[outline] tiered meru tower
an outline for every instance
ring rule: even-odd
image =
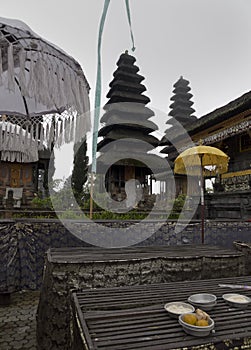
[[[161,153],[169,154],[169,159],[172,160],[179,154],[176,153],[172,156],[169,151],[173,151],[173,146],[170,147],[171,144],[168,139],[168,135],[172,134],[177,136],[182,131],[178,128],[180,123],[186,130],[186,126],[191,126],[191,124],[197,120],[197,117],[192,114],[196,111],[192,107],[193,103],[191,100],[193,96],[190,92],[191,89],[189,85],[189,81],[185,79],[181,76],[177,82],[172,86],[174,87],[173,91],[173,95],[170,100],[173,101],[170,105],[170,111],[168,115],[172,117],[166,123],[169,127],[165,132],[166,135],[161,140],[159,145],[164,146],[164,145],[168,146],[161,151]]]
[[[175,166],[174,165],[174,161],[179,154],[177,147],[181,150],[184,145],[184,141],[189,148],[189,139],[186,131],[186,127],[190,127],[198,118],[192,114],[196,111],[192,107],[193,103],[191,100],[193,96],[190,92],[191,89],[189,85],[189,81],[185,79],[181,76],[177,82],[173,86],[173,95],[171,98],[170,111],[168,115],[172,117],[165,123],[170,127],[165,130],[165,134],[158,145],[163,146],[167,146],[160,152],[168,155],[167,159],[171,167]],[[185,176],[181,175],[176,175],[176,193],[186,193],[186,181],[184,181]],[[175,146],[171,143],[175,140]],[[169,185],[166,183],[167,189]],[[164,178],[162,180],[166,181]]]
[[[149,134],[158,129],[156,125],[149,120],[155,113],[145,105],[151,100],[142,94],[146,89],[142,82],[145,78],[138,74],[139,69],[135,64],[136,59],[125,51],[120,57],[117,63],[117,68],[113,75],[114,78],[109,85],[110,90],[106,97],[110,99],[104,107],[105,113],[101,119],[102,127],[97,135],[104,138],[98,144],[97,150],[101,153],[101,164],[103,154],[109,154],[109,160],[111,165],[106,173],[106,189],[113,199],[118,200],[122,200],[126,198],[125,187],[125,182],[131,179],[138,179],[145,195],[149,194],[150,190],[148,183],[148,179],[151,171],[144,162],[144,157],[147,157],[147,152],[153,149],[157,146],[159,141],[153,136]],[[140,145],[138,141],[144,141],[144,146]]]
[[[189,81],[185,79],[181,76],[179,80],[174,84],[174,87],[173,91],[174,95],[170,98],[172,99],[170,100],[175,101],[169,105],[170,109],[169,115],[184,126],[186,126],[186,124],[191,123],[196,120],[196,117],[192,115],[195,111],[192,107],[193,103],[190,99],[194,96],[188,92],[192,89],[189,86]]]

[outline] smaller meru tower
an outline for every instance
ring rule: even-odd
[[[113,74],[114,77],[110,84],[110,90],[107,95],[108,101],[104,107],[105,113],[101,119],[102,126],[97,136],[104,138],[98,144],[97,150],[101,153],[101,160],[105,149],[109,146],[109,158],[112,164],[106,173],[106,189],[113,199],[120,201],[126,198],[125,185],[126,181],[133,179],[138,180],[142,189],[145,197],[151,193],[151,183],[149,187],[149,179],[151,171],[142,160],[147,159],[147,152],[155,148],[158,144],[158,139],[149,134],[158,129],[157,125],[149,120],[155,113],[145,105],[151,101],[148,97],[142,94],[146,89],[142,82],[145,78],[138,73],[139,69],[135,64],[136,59],[126,51],[119,58],[116,71]],[[140,141],[144,141],[144,147],[139,143]],[[117,144],[113,141],[120,141]]]
[[[173,94],[171,98],[170,111],[168,115],[171,117],[166,123],[169,127],[165,130],[165,134],[158,145],[162,146],[166,146],[160,152],[167,155],[167,159],[172,169],[174,166],[174,162],[179,153],[178,147],[182,147],[184,145],[184,141],[189,142],[189,137],[187,131],[187,129],[191,127],[198,120],[196,116],[194,116],[195,111],[192,107],[194,103],[191,99],[192,99],[193,95],[189,92],[191,91],[189,80],[184,79],[182,75],[173,86]],[[186,180],[186,176],[182,175],[175,175],[176,185],[176,194],[186,193],[187,189]],[[175,145],[171,142],[175,139]],[[166,181],[166,188],[168,188],[168,184]],[[189,146],[189,143],[186,145]]]

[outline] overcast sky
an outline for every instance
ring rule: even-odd
[[[199,117],[229,102],[250,90],[251,54],[251,46],[250,42],[251,24],[250,18],[251,8],[251,0],[131,0],[131,14],[136,50],[134,54],[140,69],[139,73],[145,76],[146,95],[150,97],[152,106],[165,112],[169,111],[170,99],[172,95],[173,85],[181,75],[190,81],[196,115]],[[91,102],[93,107],[96,75],[97,42],[98,28],[104,1],[100,0],[40,0],[10,0],[1,2],[1,11],[0,16],[22,20],[40,35],[63,49],[80,62],[91,87]],[[104,30],[102,48],[102,68],[103,90],[102,105],[106,102],[105,96],[108,91],[108,85],[111,80],[119,55],[127,49],[131,49],[130,33],[127,20],[124,0],[111,0]]]
[[[250,41],[251,25],[250,17],[251,9],[251,0],[130,0],[131,14],[136,50],[133,54],[137,59],[136,63],[140,69],[139,73],[146,78],[143,82],[147,89],[146,94],[151,100],[151,106],[158,110],[168,113],[172,95],[173,85],[182,74],[190,83],[196,116],[200,117],[240,96],[251,89],[250,73],[251,69],[251,45]],[[80,63],[91,87],[91,106],[94,107],[94,99],[96,76],[97,46],[98,29],[103,7],[104,0],[12,0],[6,1],[0,0],[1,6],[0,16],[24,21],[34,32],[60,47]],[[108,85],[116,68],[116,63],[121,53],[128,49],[131,54],[131,42],[124,0],[111,0],[103,34],[102,51],[102,73],[103,89],[102,106],[107,100],[105,96],[109,89]],[[63,165],[72,161],[65,160],[65,154],[72,154],[72,150],[66,147],[67,153],[63,149],[57,161],[56,177],[63,173]],[[165,120],[156,118],[152,120],[159,125],[159,139],[166,128]]]

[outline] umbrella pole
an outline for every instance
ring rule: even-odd
[[[203,155],[200,155],[201,164],[200,169],[200,183],[201,201],[201,243],[204,244],[204,225],[205,211],[204,194],[203,177],[203,165],[202,161]]]

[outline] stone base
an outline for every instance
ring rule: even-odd
[[[52,249],[48,251],[47,255],[45,272],[38,310],[37,321],[37,342],[38,350],[71,350],[71,326],[72,312],[70,306],[70,295],[73,290],[83,290],[87,288],[114,287],[153,284],[167,282],[186,281],[215,278],[241,276],[245,274],[244,265],[244,257],[242,253],[230,250],[204,245],[179,245],[181,246],[157,247],[138,247],[119,249],[83,248],[76,248]]]

